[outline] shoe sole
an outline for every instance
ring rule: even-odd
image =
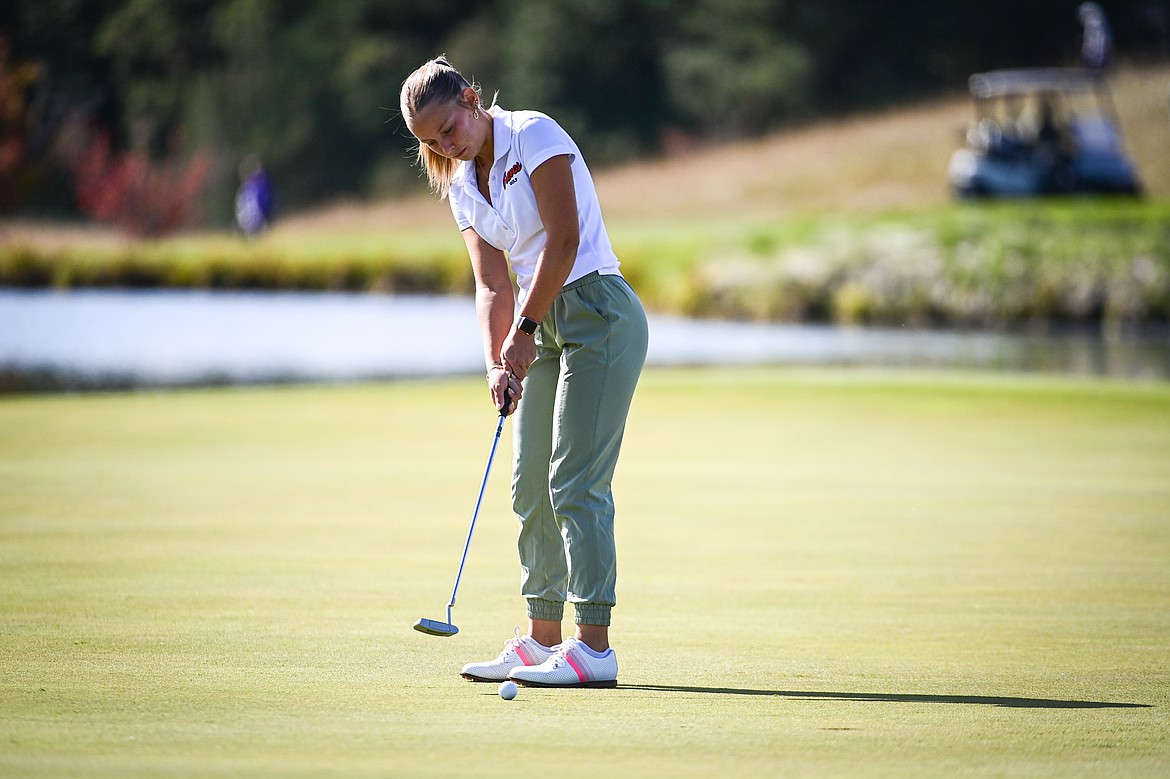
[[[605,689],[614,688],[617,686],[617,680],[599,680],[595,681],[561,684],[532,681],[515,678],[509,678],[518,685],[527,687],[568,689],[573,688]]]
[[[489,683],[495,683],[497,684],[507,680],[507,678],[497,679],[492,679],[471,674],[465,673],[461,673],[460,676],[464,679],[472,682]]]

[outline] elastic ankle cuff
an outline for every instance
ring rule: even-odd
[[[564,610],[564,602],[549,601],[537,598],[529,598],[527,601],[527,615],[529,619],[559,622],[563,620]]]
[[[611,612],[612,606],[605,604],[575,603],[575,625],[611,626]]]

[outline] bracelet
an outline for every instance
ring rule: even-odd
[[[493,370],[504,370],[505,366],[499,363],[491,365],[488,369],[486,373],[489,377]]]

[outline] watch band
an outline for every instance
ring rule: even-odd
[[[540,323],[528,317],[521,316],[517,324],[517,329],[526,334],[530,335],[534,335]]]

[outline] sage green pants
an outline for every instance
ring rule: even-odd
[[[645,313],[638,298],[622,276],[591,274],[565,286],[537,331],[537,355],[526,378],[514,422],[513,508],[521,523],[518,542],[522,589],[530,619],[561,621],[566,600],[574,605],[576,624],[610,625],[610,610],[615,604],[616,568],[612,482],[633,394],[645,359],[648,337]]]

